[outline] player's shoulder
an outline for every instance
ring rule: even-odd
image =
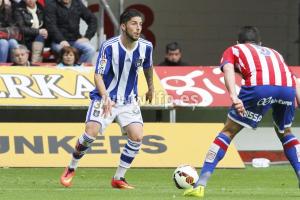
[[[115,37],[113,37],[107,40],[102,43],[102,48],[106,48],[105,47],[113,45],[114,43],[118,43],[119,41],[119,37],[117,36]]]
[[[153,48],[153,46],[151,42],[145,39],[141,38],[139,38],[138,42],[142,44],[146,44],[144,45],[149,46],[152,48]]]
[[[270,52],[274,52],[272,53],[276,55],[274,56],[278,56],[281,60],[285,60],[283,58],[283,55],[281,53],[274,49],[270,47],[264,46],[262,47],[266,50],[264,51]]]
[[[247,44],[245,43],[238,43],[240,44],[236,44],[229,47],[235,49],[233,48],[237,49],[240,49],[248,47],[247,46]]]
[[[265,47],[263,48],[265,48],[278,54],[281,56],[282,56],[281,53],[280,53],[276,50],[270,47],[263,46]]]
[[[233,46],[229,46],[224,49],[223,54],[226,53],[231,52],[238,51],[239,47],[238,49],[237,45],[231,45]]]

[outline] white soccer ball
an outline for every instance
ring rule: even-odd
[[[199,177],[195,168],[189,165],[179,165],[181,166],[177,167],[173,174],[173,179],[177,188],[182,189],[187,189],[193,187],[193,186],[197,181]]]

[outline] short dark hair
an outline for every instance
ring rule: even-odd
[[[238,35],[238,42],[241,43],[245,43],[249,42],[257,44],[259,44],[261,41],[260,33],[257,27],[253,26],[245,26],[241,28],[240,29]]]
[[[181,48],[179,44],[176,42],[172,42],[166,45],[166,53],[168,53],[170,51],[174,51],[179,49],[180,53],[181,52]]]
[[[131,18],[136,17],[141,17],[142,19],[142,21],[144,21],[144,17],[143,17],[142,13],[135,9],[128,9],[126,10],[121,14],[120,19],[120,24],[124,24],[131,20]]]

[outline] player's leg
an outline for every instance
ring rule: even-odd
[[[217,165],[223,158],[225,156],[227,149],[230,145],[231,141],[240,130],[242,130],[243,126],[235,122],[229,118],[227,118],[226,124],[222,130],[215,139],[210,147],[208,151],[198,180],[194,186],[195,187],[196,187],[200,185],[206,187],[208,179],[209,179]]]
[[[97,122],[96,122],[91,121],[86,123],[85,132],[78,138],[74,151],[72,155],[72,160],[70,163],[69,168],[70,168],[75,170],[76,169],[78,165],[78,161],[83,157],[91,145],[95,140],[97,135],[99,134],[101,127],[101,125]]]
[[[298,178],[299,182],[299,188],[300,186],[300,145],[299,141],[292,133],[291,127],[294,116],[295,107],[294,106],[294,93],[295,95],[294,89],[290,88],[286,89],[286,88],[281,92],[282,96],[280,99],[281,104],[278,103],[273,105],[273,121],[275,130],[279,138],[282,143],[285,154],[287,158],[291,164]]]
[[[142,124],[138,123],[133,123],[128,125],[124,128],[126,132],[128,137],[127,142],[120,157],[120,163],[114,177],[117,179],[119,179],[126,176],[125,175],[126,171],[130,168],[130,166],[138,152],[139,152],[142,142],[143,132],[143,128]]]
[[[91,103],[87,112],[86,121],[85,131],[78,139],[73,152],[71,160],[68,166],[65,170],[60,179],[61,184],[67,187],[71,186],[72,182],[72,178],[74,177],[78,164],[80,160],[85,154],[88,150],[91,145],[94,141],[99,133],[100,132],[102,133],[106,126],[113,121],[113,119],[114,115],[104,119],[101,115],[102,111],[102,105],[100,101],[94,100],[96,101],[91,101]]]
[[[140,149],[142,142],[143,132],[143,128],[142,124],[138,123],[132,123],[124,127],[124,128],[128,136],[127,143],[124,148],[121,154],[120,158],[120,162],[112,181],[112,186],[116,188],[125,189],[133,189],[134,187],[128,184],[125,179],[125,174],[130,167],[135,157],[138,153]]]
[[[203,197],[204,195],[204,189],[206,186],[208,181],[215,169],[217,165],[224,157],[226,153],[227,149],[230,144],[231,141],[240,130],[244,127],[229,118],[227,118],[226,124],[222,130],[215,139],[210,147],[208,151],[198,180],[195,184],[193,188],[189,189],[187,189],[184,193],[185,196],[190,196]]]
[[[281,141],[283,146],[284,152],[287,158],[291,164],[295,172],[298,179],[299,187],[300,189],[300,143],[298,139],[292,134],[291,128],[285,128],[284,133],[279,132],[279,130],[275,125],[275,130],[278,136]]]
[[[121,154],[120,158],[120,162],[112,181],[112,185],[114,188],[127,189],[133,189],[133,187],[128,184],[125,180],[125,174],[130,167],[135,157],[138,153],[140,149],[142,143],[143,133],[143,122],[141,114],[140,109],[137,105],[132,104],[123,106],[123,110],[117,118],[118,122],[122,128],[122,129],[127,135],[127,143],[124,148]]]
[[[101,127],[100,123],[94,122],[87,122],[86,125],[85,132],[79,137],[75,146],[74,152],[72,153],[72,157],[70,163],[61,176],[60,180],[61,184],[65,186],[66,187],[70,187],[72,184],[72,179],[75,175],[75,170],[77,169],[79,161],[85,154],[91,145],[94,141]]]
[[[198,181],[195,183],[194,188],[186,190],[184,193],[185,196],[189,196],[204,197],[204,189],[206,186],[208,181],[217,165],[223,158],[231,141],[240,130],[244,127],[252,128],[256,128],[263,115],[269,108],[269,106],[265,107],[256,105],[256,101],[257,101],[261,98],[260,96],[266,93],[264,88],[250,87],[242,87],[242,88],[238,97],[242,100],[247,113],[243,116],[240,116],[232,106],[229,111],[227,120],[225,126],[215,139],[209,149],[206,155],[205,161],[202,168]]]

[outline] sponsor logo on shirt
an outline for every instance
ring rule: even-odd
[[[140,58],[136,60],[135,64],[137,68],[142,67],[142,66],[144,59]]]

